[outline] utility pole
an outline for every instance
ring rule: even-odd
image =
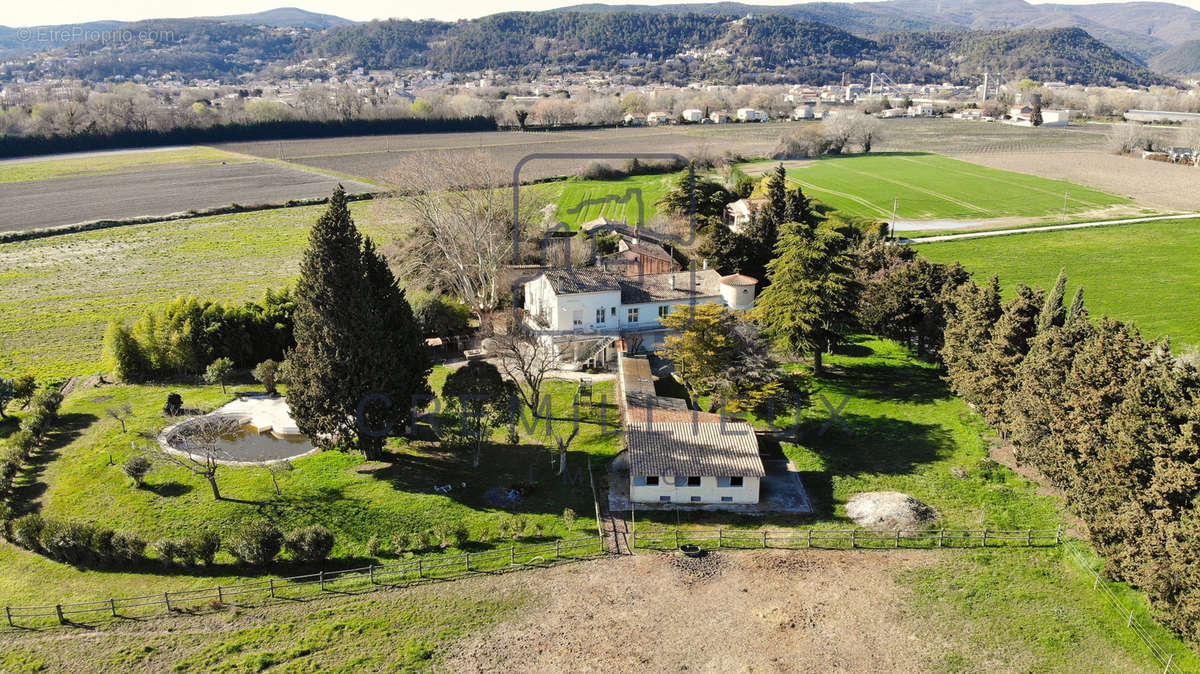
[[[870,81],[869,94],[873,95],[875,92],[875,82],[876,74],[872,71]]]
[[[982,97],[982,102],[986,103],[988,94],[989,86],[989,73],[985,72],[984,75],[984,79]]]
[[[894,236],[898,206],[899,198],[894,198],[893,205],[892,217],[891,226],[892,233]]]
[[[1069,204],[1069,189],[1064,192],[1064,200],[1063,219],[1064,223],[1067,219],[1067,216]]]

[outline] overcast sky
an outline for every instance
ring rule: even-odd
[[[161,0],[59,0],[44,3],[9,0],[0,15],[0,25],[23,26],[75,23],[105,19],[130,20],[150,18],[204,16],[250,13],[278,7],[289,0],[174,0],[166,10]],[[427,2],[383,0],[312,0],[297,5],[309,11],[332,14],[359,21],[381,18],[434,18],[446,20],[477,17],[502,11],[523,10],[539,10],[580,3],[586,0],[461,0],[455,2]],[[679,2],[684,0],[629,0],[630,4],[662,4]],[[796,0],[754,0],[746,4],[795,4]],[[1185,5],[1200,10],[1200,0],[1175,0],[1175,4]],[[1056,0],[1064,4],[1088,4],[1081,0]]]

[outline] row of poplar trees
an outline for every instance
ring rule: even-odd
[[[1062,272],[1050,293],[1020,285],[1010,300],[1002,303],[999,282],[995,277],[982,287],[971,281],[957,286],[948,301],[942,356],[951,387],[1011,441],[1017,460],[1038,469],[1066,494],[1069,507],[1086,523],[1096,550],[1106,559],[1105,574],[1144,589],[1156,606],[1163,620],[1192,641],[1200,641],[1200,372],[1190,358],[1173,358],[1168,341],[1147,342],[1133,325],[1108,319],[1090,320],[1080,287],[1069,303],[1064,302],[1067,277]]]

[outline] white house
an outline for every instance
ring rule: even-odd
[[[629,126],[641,126],[646,124],[647,120],[647,115],[640,113],[628,113],[623,118],[624,123]]]
[[[768,121],[769,117],[767,113],[761,110],[754,108],[739,108],[736,112],[736,117],[739,121],[748,122],[763,122]]]
[[[702,121],[705,116],[702,110],[692,108],[694,109],[686,109],[682,111],[681,116],[686,122],[693,123],[698,123]]]
[[[726,223],[732,233],[740,233],[744,227],[750,223],[754,214],[766,204],[768,200],[764,198],[744,198],[726,205]]]
[[[799,120],[814,119],[815,117],[813,105],[801,105],[794,108],[791,116],[793,120]]]
[[[589,268],[576,268],[571,270],[551,269],[542,272],[524,285],[524,307],[533,327],[545,331],[545,336],[556,343],[563,358],[574,364],[602,364],[612,361],[618,349],[632,352],[652,349],[661,344],[668,330],[661,324],[661,318],[683,305],[694,303],[720,303],[735,309],[747,310],[753,306],[757,280],[744,275],[723,276],[711,269],[627,276],[620,272]]]
[[[715,111],[710,113],[709,118],[711,122],[716,124],[727,123],[731,121],[730,115],[724,111]]]
[[[907,110],[907,117],[930,117],[934,115],[934,109],[931,104],[923,103],[910,105]]]
[[[672,119],[672,117],[670,113],[666,111],[656,111],[646,114],[646,122],[651,125],[656,125],[669,123]]]

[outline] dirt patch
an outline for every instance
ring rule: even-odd
[[[647,554],[563,567],[524,579],[542,597],[524,616],[460,641],[444,664],[448,671],[490,671],[511,667],[531,672],[568,671],[919,671],[931,668],[926,649],[916,636],[919,626],[903,616],[907,590],[895,582],[897,572],[919,565],[935,563],[941,554],[915,551],[881,554],[859,551],[802,551],[758,550],[713,553],[697,559],[686,559],[675,553]]]

